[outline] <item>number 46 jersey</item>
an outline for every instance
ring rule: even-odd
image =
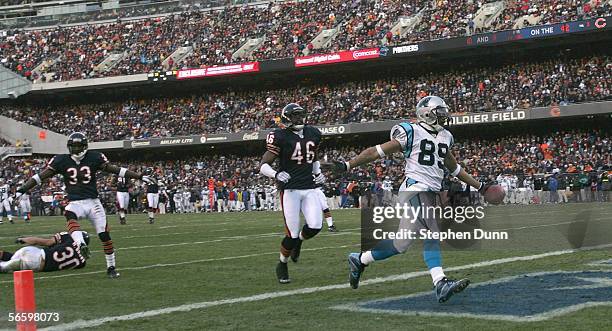
[[[68,154],[57,155],[49,161],[48,168],[63,176],[69,201],[73,201],[98,198],[97,184],[96,179],[96,173],[102,165],[109,161],[104,154],[93,151],[87,151],[84,157],[78,163]]]
[[[392,128],[390,138],[398,141],[401,145],[406,162],[405,169],[405,174],[406,178],[399,190],[404,190],[411,184],[415,182],[423,184],[429,191],[440,191],[441,187],[441,183],[444,176],[444,160],[454,140],[452,134],[447,130],[443,130],[439,132],[430,131],[419,124],[401,123]]]
[[[268,151],[276,155],[279,159],[280,166],[278,170],[287,172],[291,177],[289,181],[283,185],[282,189],[310,189],[315,188],[312,175],[313,163],[315,160],[317,150],[321,140],[321,133],[317,128],[310,126],[304,126],[303,130],[296,132],[289,129],[276,129],[268,134],[266,142]]]

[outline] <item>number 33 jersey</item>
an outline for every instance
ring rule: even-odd
[[[98,198],[97,184],[96,179],[96,173],[102,165],[108,163],[108,160],[104,154],[93,151],[88,151],[81,161],[77,163],[69,154],[63,154],[53,157],[49,162],[47,167],[57,173],[63,176],[67,194],[70,201]]]
[[[304,126],[303,130],[295,132],[289,129],[276,129],[268,134],[266,142],[268,151],[274,154],[279,158],[280,166],[278,170],[287,172],[291,177],[289,181],[280,188],[283,189],[310,189],[315,188],[312,174],[313,164],[321,139],[321,133],[317,128],[310,126]]]
[[[444,176],[444,160],[450,149],[453,143],[453,136],[447,129],[437,133],[429,130],[418,124],[404,123],[400,123],[392,128],[390,138],[398,141],[401,145],[406,162],[405,171],[406,178],[401,186],[400,190],[404,190],[415,181],[422,184],[430,191],[440,191],[441,187],[441,183]]]

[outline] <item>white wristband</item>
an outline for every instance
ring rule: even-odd
[[[386,155],[381,146],[379,145],[377,145],[375,146],[378,153],[380,157],[380,158],[384,158]]]
[[[42,181],[39,175],[40,174],[34,174],[36,175],[32,176],[32,180],[33,179],[36,181],[37,185],[40,185]]]
[[[458,164],[457,163],[457,167],[450,175],[454,177],[458,175],[461,170],[461,166]]]
[[[271,178],[275,178],[277,172],[268,164],[267,163],[263,163],[260,168],[260,173],[266,176]]]
[[[120,170],[118,176],[123,178],[124,176],[125,178],[125,175],[128,169],[126,168],[122,168],[124,167],[120,168]]]

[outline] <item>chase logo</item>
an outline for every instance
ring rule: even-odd
[[[541,321],[591,307],[612,305],[612,271],[588,271],[568,272],[558,271],[530,274],[510,277],[473,285],[444,304],[438,304],[432,291],[353,304],[335,306],[336,309],[384,314],[480,318],[484,319],[523,322]]]

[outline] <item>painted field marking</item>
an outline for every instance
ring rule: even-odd
[[[178,312],[188,312],[197,309],[203,309],[211,307],[231,304],[252,302],[296,295],[301,295],[325,291],[350,288],[347,283],[317,287],[313,287],[284,291],[269,292],[250,296],[194,303],[145,311],[129,314],[113,316],[89,320],[80,320],[68,323],[60,324],[40,330],[70,330],[95,327],[109,322],[124,321],[128,321]],[[469,264],[465,265],[446,268],[447,271],[456,271],[503,264],[522,261],[528,261],[548,257],[575,253],[575,252],[592,250],[612,247],[612,244],[608,244],[576,249],[555,251],[532,255],[497,259]],[[359,285],[364,286],[402,280],[406,280],[428,275],[429,271],[420,271],[370,279],[364,281]]]

